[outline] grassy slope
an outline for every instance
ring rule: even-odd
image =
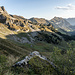
[[[22,59],[31,52],[34,51],[38,51],[42,54],[46,56],[47,58],[53,62],[54,62],[54,64],[58,67],[58,71],[65,75],[74,75],[75,69],[74,64],[75,66],[75,58],[74,60],[75,56],[75,50],[74,46],[75,48],[75,43],[74,41],[70,42],[64,42],[66,41],[61,42],[57,45],[55,44],[51,44],[46,42],[42,42],[41,40],[41,42],[37,42],[34,44],[23,44],[12,42],[10,41],[12,40],[9,40],[5,39],[5,40],[0,38],[0,60],[1,58],[0,65],[1,63],[0,69],[0,73],[1,75],[5,74],[3,75],[9,75],[7,74],[11,75],[15,74],[18,75],[16,74],[20,75],[25,74],[35,75],[35,70],[33,73],[33,70],[31,68],[27,67],[25,69],[21,68],[17,69],[17,73],[15,72],[16,70],[14,72],[14,68],[11,72],[11,66],[18,61]],[[2,24],[0,25],[1,29],[0,32],[1,32],[5,34],[4,35],[2,34],[0,33],[0,35],[2,35],[1,38],[3,36],[4,38],[6,33],[8,35],[13,32],[15,36],[17,33],[18,32],[14,33],[14,31],[11,31],[8,29]],[[25,34],[21,35],[24,36],[24,35]],[[20,37],[20,35],[17,36]],[[34,69],[33,66],[32,68]],[[23,70],[23,74],[22,72]]]
[[[59,72],[63,73],[58,75],[63,75],[61,74],[66,75],[75,75],[75,65],[74,67],[75,63],[75,44],[74,46],[75,42],[74,41],[68,42],[64,42],[66,41],[63,42],[59,45],[49,44],[44,42],[40,42],[34,45],[33,46],[33,50],[37,50],[38,51],[42,54],[44,55],[52,61],[53,61],[56,66],[58,66],[58,68]]]
[[[12,34],[18,34],[14,31],[12,31],[7,28],[5,24],[0,23],[0,37],[6,39],[6,37],[4,36]]]
[[[10,75],[15,74],[16,74],[18,73],[19,75],[24,74],[26,73],[32,75],[30,74],[35,75],[35,72],[34,74],[32,69],[31,71],[31,69],[27,67],[23,70],[23,69],[24,68],[19,68],[17,71],[17,73],[13,70],[14,71],[11,71],[11,67],[16,61],[17,63],[17,61],[22,59],[32,51],[36,51],[35,50],[40,52],[40,53],[44,55],[55,64],[58,68],[59,72],[62,72],[62,74],[67,75],[74,75],[75,67],[74,68],[75,62],[75,50],[74,46],[75,48],[75,43],[74,41],[70,42],[65,42],[65,41],[60,43],[60,44],[57,45],[51,44],[44,42],[38,42],[34,44],[33,43],[31,47],[31,44],[20,44],[16,43],[16,44],[11,42],[11,41],[6,40],[2,39],[0,39],[0,55],[1,59],[6,59],[7,62],[3,63],[3,64],[1,63],[5,61],[4,60],[0,61],[1,66],[0,70],[1,68],[1,72],[0,73],[3,75],[3,73],[6,75],[6,74],[8,75],[9,72]],[[22,72],[23,71],[23,74]]]
[[[30,53],[31,52],[26,49],[19,46],[19,44],[16,44],[10,41],[11,40],[6,40],[5,38],[5,40],[0,38],[0,75],[9,75],[7,74],[12,75],[11,72],[12,74],[11,70],[11,66],[18,61],[24,58],[24,57]]]

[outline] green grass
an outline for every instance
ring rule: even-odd
[[[75,41],[71,41],[67,42],[64,41],[59,44],[52,44],[45,42],[38,42],[34,44],[21,44],[12,42],[9,40],[5,40],[0,38],[0,59],[3,59],[0,61],[1,67],[1,74],[3,75],[7,74],[8,75],[8,74],[13,75],[23,75],[21,74],[35,75],[36,72],[36,75],[39,75],[37,74],[41,75],[47,73],[47,74],[50,73],[50,69],[49,67],[47,72],[47,68],[45,69],[44,69],[41,67],[45,65],[48,66],[44,63],[46,62],[42,60],[42,63],[41,61],[38,57],[37,59],[35,58],[33,59],[28,63],[32,65],[33,64],[35,65],[31,67],[27,67],[23,69],[24,68],[20,69],[22,68],[17,68],[19,69],[15,71],[15,69],[11,69],[11,66],[15,63],[22,59],[30,53],[30,52],[35,51],[39,51],[40,53],[41,54],[45,56],[51,61],[58,67],[58,72],[65,75],[74,75],[75,73]],[[38,69],[39,65],[40,67],[42,68]],[[36,69],[35,71],[35,67],[37,67]],[[40,69],[42,70],[40,73]],[[4,62],[5,61],[7,62]],[[7,65],[8,64],[10,65]]]
[[[42,75],[49,75],[47,74],[52,75],[57,75],[57,73],[54,68],[50,65],[50,63],[44,60],[43,60],[36,56],[37,57],[32,58],[29,62],[30,67],[28,68],[31,68],[34,72],[35,74]]]

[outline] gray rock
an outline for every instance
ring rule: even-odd
[[[35,52],[32,52],[22,60],[18,62],[14,65],[13,64],[14,68],[16,66],[24,67],[22,66],[27,65],[29,60],[34,57],[37,56],[42,59],[48,61],[55,69],[55,64],[54,66],[53,62],[49,61],[45,56],[41,55],[40,54],[38,51],[33,51]]]

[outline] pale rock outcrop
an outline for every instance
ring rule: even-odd
[[[18,62],[14,65],[12,66],[14,67],[18,66],[22,67],[28,64],[28,61],[32,58],[36,56],[37,56],[42,59],[47,61],[55,68],[56,68],[54,64],[52,63],[54,62],[49,61],[45,56],[41,55],[40,54],[38,51],[35,51],[31,53],[22,60]]]

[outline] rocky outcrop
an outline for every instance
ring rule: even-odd
[[[27,19],[21,18],[23,17],[15,16],[15,18],[12,14],[12,16],[8,14],[3,5],[2,7],[1,5],[0,10],[0,23],[2,23],[6,25],[7,25],[7,27],[11,30],[16,31],[25,30],[26,20]]]
[[[1,6],[0,8],[0,12],[4,12],[4,13],[8,14],[4,7],[5,6]]]
[[[1,8],[0,6],[0,23],[5,23],[6,21],[6,17],[2,14],[7,14],[6,10],[5,9],[3,5]]]
[[[22,60],[18,62],[14,65],[12,66],[14,67],[18,66],[22,67],[26,65],[27,65],[29,60],[36,56],[42,59],[47,61],[55,68],[56,68],[54,64],[52,63],[54,62],[49,61],[45,56],[41,55],[40,54],[38,51],[35,51],[31,53]]]

